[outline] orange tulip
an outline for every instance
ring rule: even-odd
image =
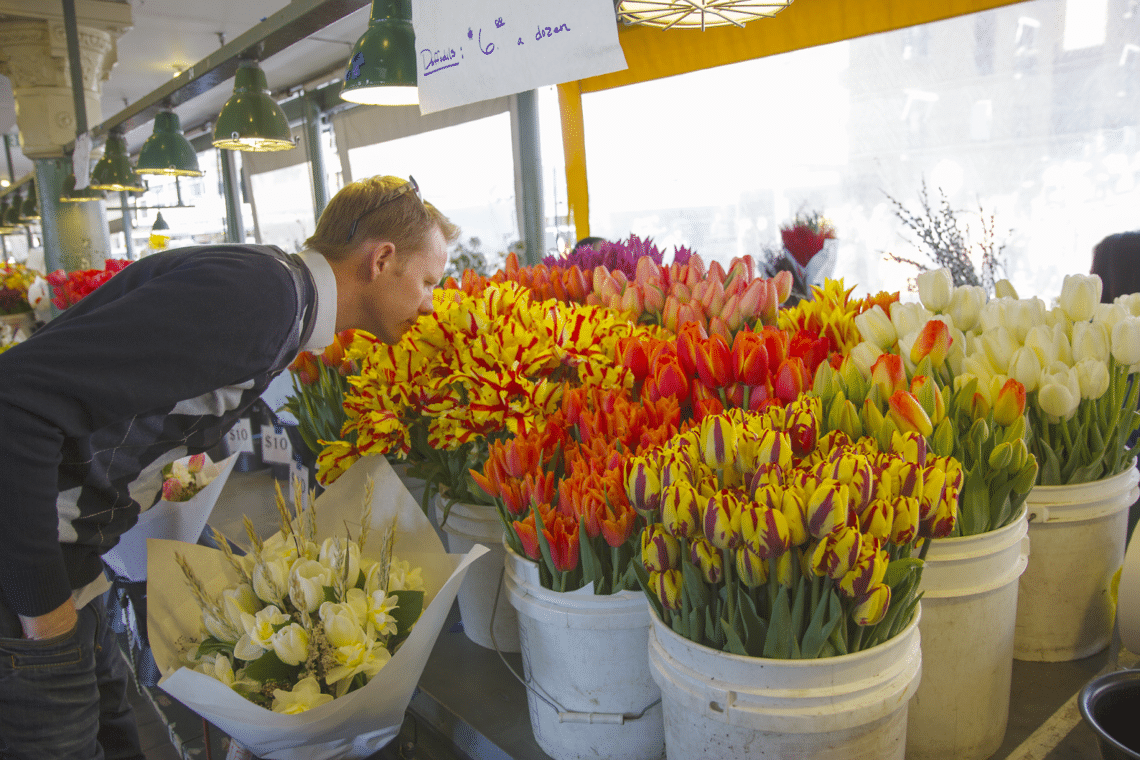
[[[633,510],[627,507],[619,510],[617,515],[607,505],[601,524],[603,538],[609,546],[616,548],[622,546],[632,534],[635,520],[635,514]]]
[[[892,420],[902,432],[917,432],[923,436],[930,436],[933,432],[933,426],[930,418],[914,396],[906,390],[897,390],[889,397],[889,414]]]
[[[767,381],[769,372],[768,358],[764,343],[758,334],[748,330],[742,330],[735,335],[732,346],[732,359],[733,373],[737,382],[750,386],[761,385]]]
[[[563,572],[572,570],[577,567],[579,559],[579,528],[577,523],[570,519],[566,519],[552,511],[546,517],[545,521],[548,527],[543,532],[549,546],[552,561],[556,570]]]
[[[881,354],[871,368],[871,380],[878,387],[883,398],[889,398],[897,391],[907,389],[906,375],[901,358],[893,354]]]
[[[947,324],[941,320],[931,319],[920,331],[912,347],[910,354],[911,361],[917,364],[924,358],[929,357],[934,368],[941,367],[948,355],[952,341]]]
[[[998,393],[993,406],[994,421],[998,424],[1004,426],[1012,425],[1020,417],[1024,414],[1026,402],[1026,393],[1024,385],[1013,378],[1007,380]]]
[[[776,398],[786,403],[792,402],[807,388],[811,386],[811,379],[803,362],[799,357],[790,357],[781,363],[775,375],[773,383]]]

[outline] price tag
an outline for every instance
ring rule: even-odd
[[[309,474],[308,467],[294,462],[290,472],[289,497],[290,503],[294,503],[295,495],[299,488],[301,492],[301,499],[305,509],[309,506],[308,500],[309,494],[308,490]]]
[[[249,418],[240,418],[233,426],[227,434],[227,447],[230,454],[246,452],[250,453],[254,453],[251,425]]]
[[[291,444],[288,436],[284,431],[277,433],[272,425],[263,425],[261,428],[262,458],[265,463],[288,464],[293,464]]]

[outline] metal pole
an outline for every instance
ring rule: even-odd
[[[75,0],[62,0],[64,21],[67,45],[76,122],[76,136],[81,135],[87,131],[87,124],[85,102],[81,63],[79,52],[79,43],[77,19],[75,8]]]
[[[8,172],[10,183],[15,184],[15,179],[12,160],[10,142],[10,135],[5,132],[3,139]]]
[[[129,205],[128,191],[120,191],[120,202],[122,214],[122,226],[125,239],[125,243],[127,259],[132,261],[137,259],[132,237],[133,227]]]
[[[259,245],[263,244],[262,238],[256,199],[256,195],[253,191],[248,165],[243,159],[241,172],[243,185],[246,189],[251,209],[251,214],[253,225],[254,240]]]
[[[64,268],[63,250],[59,220],[60,195],[64,179],[68,175],[70,161],[65,158],[41,158],[34,161],[36,175],[35,179],[36,191],[38,195],[41,217],[41,234],[45,260],[45,271],[50,272]]]
[[[536,90],[517,93],[519,157],[522,192],[524,255],[527,266],[541,263],[545,247],[545,234],[539,129]]]
[[[312,176],[314,211],[314,219],[318,221],[329,199],[323,149],[321,123],[321,114],[318,106],[313,97],[309,92],[302,97],[302,107],[304,115],[304,125],[309,162]]]
[[[227,223],[227,242],[241,244],[245,243],[245,234],[239,185],[237,179],[234,151],[219,149],[226,209]]]

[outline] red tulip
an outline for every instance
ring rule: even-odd
[[[737,382],[750,386],[761,385],[767,381],[769,372],[768,357],[763,341],[759,335],[749,330],[742,330],[736,334],[732,346],[732,353],[734,376]]]

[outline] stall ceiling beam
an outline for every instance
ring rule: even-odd
[[[755,21],[740,28],[729,26],[712,28],[705,31],[682,29],[665,30],[639,25],[619,26],[619,39],[628,64],[628,69],[580,80],[580,92],[590,93],[787,52],[933,22],[1019,3],[1023,0],[802,0],[793,3],[775,17]]]
[[[114,127],[120,127],[126,132],[142,126],[153,119],[157,112],[168,106],[175,107],[219,85],[234,76],[241,56],[251,52],[262,61],[369,4],[369,0],[293,0],[289,5],[231,41],[148,95],[92,129],[93,137],[105,135]]]

